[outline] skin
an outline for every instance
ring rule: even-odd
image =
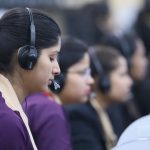
[[[88,68],[89,70],[90,65],[90,61],[88,53],[85,53],[84,57],[80,61],[73,65],[69,68],[68,67],[68,72],[66,78],[65,86],[63,90],[59,95],[60,99],[62,100],[63,104],[68,104],[72,103],[81,102],[81,103],[86,101],[91,90],[91,83],[92,85],[94,81],[90,74],[85,75],[84,73]]]
[[[131,94],[130,92],[132,84],[132,81],[128,73],[128,69],[126,61],[123,57],[120,57],[118,60],[118,67],[111,73],[110,78],[112,87],[111,88],[109,93],[109,97],[113,98],[112,99],[112,100],[117,101],[122,101],[126,100],[130,98],[130,94]]]
[[[37,62],[35,66],[32,70],[25,70],[20,67],[17,61],[16,62],[17,64],[15,69],[12,74],[7,74],[6,77],[8,78],[12,85],[20,101],[20,102],[28,95],[35,92],[39,92],[48,91],[48,85],[51,84],[51,83],[54,78],[54,76],[60,73],[60,70],[57,59],[57,56],[60,50],[60,44],[61,46],[60,38],[58,42],[55,46],[48,48],[42,50]]]
[[[144,76],[145,78],[148,62],[148,61],[145,54],[145,49],[143,44],[142,41],[138,40],[136,42],[136,49],[132,58],[131,63],[132,64],[130,72],[131,72],[131,75],[134,80],[140,80],[144,79]]]
[[[131,94],[130,92],[132,84],[132,81],[128,73],[128,69],[126,59],[120,56],[118,59],[119,60],[114,60],[117,61],[117,66],[116,69],[111,72],[109,76],[111,85],[111,87],[107,94],[104,94],[97,89],[97,98],[102,106],[102,107],[106,108],[107,107],[111,104],[117,102],[122,102],[130,98]]]

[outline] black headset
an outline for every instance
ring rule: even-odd
[[[64,74],[60,73],[60,74],[55,76],[53,81],[52,84],[51,84],[48,86],[50,90],[54,93],[58,94],[59,93],[63,90],[65,83],[65,78]]]
[[[109,77],[108,76],[105,72],[102,65],[98,59],[98,57],[96,55],[95,49],[93,48],[89,48],[89,52],[91,59],[92,62],[95,68],[95,69],[99,76],[99,79],[97,85],[100,90],[104,93],[106,94],[110,89],[111,86]]]
[[[101,44],[102,44],[113,47],[114,48],[118,50],[116,51],[118,51],[126,58],[128,65],[129,69],[130,68],[132,64],[131,61],[131,54],[132,56],[131,51],[131,46],[129,42],[132,40],[128,39],[130,37],[127,37],[127,34],[122,34],[124,35],[117,35],[119,36],[113,35],[111,35],[107,37],[107,36],[103,39]]]
[[[38,55],[37,49],[35,47],[35,42],[36,38],[35,40],[36,36],[35,27],[33,17],[32,10],[30,8],[26,8],[26,9],[28,12],[30,20],[30,45],[26,45],[19,48],[18,53],[18,60],[19,64],[23,69],[28,70],[32,70],[35,65],[37,61]]]

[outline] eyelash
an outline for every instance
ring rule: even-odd
[[[55,59],[50,57],[50,61],[55,61],[53,60]]]
[[[50,61],[53,61],[58,60],[58,57],[56,56],[51,56],[50,59]]]

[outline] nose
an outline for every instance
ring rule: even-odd
[[[147,60],[146,55],[144,60],[145,68],[147,68],[148,64],[148,58]]]
[[[58,62],[59,61],[56,61],[53,66],[52,73],[55,75],[59,75],[61,71],[60,72],[60,68]]]
[[[128,75],[128,84],[130,88],[133,84],[133,81],[131,77]]]
[[[94,84],[94,80],[92,76],[90,74],[87,79],[88,84],[90,85]]]

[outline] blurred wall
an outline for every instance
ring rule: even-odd
[[[113,21],[117,29],[119,30],[119,29],[124,31],[125,29],[125,31],[129,29],[132,25],[136,19],[137,15],[139,11],[143,6],[144,2],[144,0],[108,0],[109,5],[110,7],[112,18]]]

